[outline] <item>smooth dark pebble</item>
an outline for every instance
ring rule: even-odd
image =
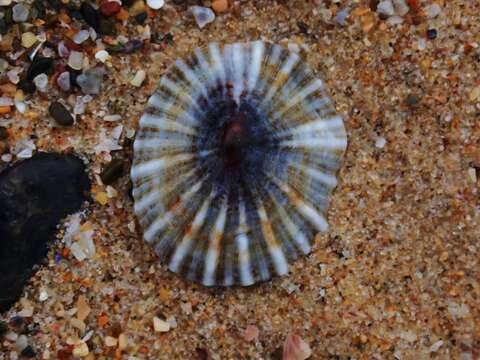
[[[428,29],[427,32],[427,38],[431,40],[435,39],[437,36],[437,30],[435,29]]]
[[[196,359],[199,360],[208,360],[208,352],[205,348],[197,347],[195,350],[196,355]]]
[[[408,106],[413,107],[417,106],[420,100],[418,96],[414,94],[409,94],[405,100],[405,102]]]
[[[44,19],[46,16],[46,10],[44,5],[42,1],[38,0],[36,0],[33,4],[33,8],[36,9],[37,13],[37,18]]]
[[[8,329],[8,325],[4,321],[0,321],[0,338],[1,340],[3,336],[7,333]]]
[[[119,44],[115,45],[113,45],[106,48],[106,50],[110,53],[118,53],[123,52],[124,46]]]
[[[108,35],[112,36],[116,34],[115,24],[114,20],[102,18],[99,22],[97,32],[103,35]]]
[[[31,346],[28,346],[21,351],[21,356],[28,358],[33,358],[37,355]]]
[[[4,140],[8,138],[8,132],[6,128],[4,127],[0,127],[0,140]]]
[[[124,161],[120,159],[113,159],[102,171],[100,175],[100,177],[105,185],[110,185],[113,183],[123,175]]]
[[[283,358],[283,349],[282,347],[278,347],[278,348],[274,350],[270,357],[271,360],[282,360]]]
[[[66,126],[70,126],[74,123],[74,119],[70,112],[66,109],[64,105],[59,102],[55,101],[50,104],[49,108],[49,112],[50,114],[59,125]]]
[[[75,19],[76,20],[82,20],[83,18],[82,14],[77,10],[72,10],[68,12],[71,18]]]
[[[96,30],[98,29],[98,13],[96,9],[89,3],[85,2],[83,2],[80,7],[80,14],[81,12],[83,18],[87,24]]]
[[[50,6],[51,7],[56,10],[60,10],[62,7],[62,3],[58,0],[47,0],[47,2]]]
[[[26,75],[27,80],[32,80],[38,75],[43,73],[47,74],[47,75],[51,73],[53,68],[54,62],[52,58],[48,58],[42,57],[37,56],[32,63],[29,68],[27,72],[27,77]]]
[[[9,321],[10,326],[11,326],[18,329],[19,328],[21,328],[24,324],[25,322],[23,317],[19,316],[13,316]]]
[[[79,87],[79,86],[76,80],[79,75],[82,74],[82,71],[80,70],[73,69],[69,67],[67,70],[69,72],[70,78],[70,83],[72,87],[74,86]]]
[[[12,7],[9,7],[5,10],[3,18],[8,25],[9,25],[13,24],[12,11]]]
[[[142,24],[146,21],[148,14],[146,12],[142,12],[138,14],[135,17],[136,22],[141,25]]]
[[[23,79],[19,81],[19,82],[17,85],[19,89],[21,89],[24,93],[29,94],[33,94],[36,90],[35,84],[30,80]]]
[[[303,34],[307,35],[309,32],[308,26],[305,22],[301,21],[297,21],[297,25],[299,29],[299,31]]]
[[[8,28],[9,28],[5,20],[3,19],[4,18],[0,19],[0,35],[4,35],[8,32]]]
[[[50,244],[55,238],[59,221],[69,214],[77,211],[89,195],[90,184],[83,161],[72,155],[38,153],[31,158],[17,163],[9,167],[0,173],[0,299],[0,312],[6,311],[22,295],[24,286],[34,271],[33,266],[43,261],[48,252]]]
[[[128,41],[123,47],[122,50],[123,53],[132,53],[139,50],[143,47],[143,42],[137,39],[136,39]]]

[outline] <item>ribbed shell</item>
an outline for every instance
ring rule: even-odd
[[[134,159],[131,173],[136,214],[144,231],[144,238],[170,270],[190,280],[209,286],[249,285],[288,273],[288,264],[300,255],[310,253],[316,232],[325,232],[329,227],[325,218],[331,190],[337,185],[336,177],[347,143],[343,120],[336,112],[322,82],[298,55],[277,45],[258,41],[225,45],[212,43],[203,49],[197,48],[188,59],[177,60],[164,75],[146,107],[134,145]],[[244,150],[251,156],[258,156],[263,161],[258,167],[258,177],[247,173],[240,183],[235,179],[222,180],[225,186],[217,186],[209,175],[212,171],[201,164],[219,164],[208,159],[217,149],[201,148],[217,132],[205,129],[207,122],[212,129],[212,113],[223,117],[223,110],[218,110],[228,99],[237,104],[246,103],[271,130],[256,129],[256,116],[249,126],[272,140],[275,145],[258,145],[259,149],[267,149],[256,153],[248,147]]]

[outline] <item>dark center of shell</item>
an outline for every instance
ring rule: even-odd
[[[278,156],[278,142],[275,138],[271,124],[266,116],[257,107],[254,100],[241,98],[238,103],[227,95],[216,95],[223,93],[219,91],[215,94],[210,94],[215,101],[210,100],[205,117],[206,121],[199,129],[200,135],[197,142],[198,153],[209,153],[209,156],[199,157],[200,169],[206,169],[206,174],[218,194],[226,196],[239,191],[244,194],[250,192],[249,189],[261,189],[266,180],[265,175],[268,171],[268,166],[274,158]]]

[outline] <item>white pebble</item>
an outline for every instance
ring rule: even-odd
[[[33,308],[29,307],[27,308],[25,308],[18,312],[17,315],[24,318],[28,318],[32,317],[33,313]],[[18,153],[17,156],[18,157],[20,157]],[[31,155],[30,156],[31,158]]]
[[[43,290],[41,290],[39,296],[39,301],[41,301],[42,302],[47,300],[49,296],[48,295],[47,291]]]
[[[90,36],[90,32],[87,30],[81,30],[75,34],[73,38],[73,40],[76,44],[80,44],[87,40]]]
[[[0,6],[9,6],[12,2],[12,0],[0,0]]]
[[[337,12],[334,19],[340,26],[345,26],[346,24],[346,18],[348,17],[350,10],[348,7]]]
[[[147,0],[147,5],[152,9],[157,10],[163,7],[165,3],[165,1],[163,0]]]
[[[405,0],[393,0],[394,2],[395,13],[400,16],[402,16],[406,15],[409,11],[409,7],[406,3]]]
[[[8,97],[0,97],[0,106],[10,106],[14,104],[14,103],[13,99],[12,99]]]
[[[70,52],[70,51],[66,46],[64,42],[65,41],[62,41],[58,43],[57,49],[59,56],[63,58],[67,58],[69,56]]]
[[[103,63],[108,59],[109,55],[109,53],[105,50],[100,50],[95,54],[95,58],[101,62]]]
[[[469,177],[472,183],[476,183],[477,181],[476,169],[472,167],[469,167],[467,172],[468,172]]]
[[[164,321],[157,317],[154,317],[153,319],[153,323],[155,332],[168,332],[170,329],[170,325],[168,322]]]
[[[142,84],[146,76],[146,74],[144,70],[139,70],[130,82],[130,84],[136,87],[140,87]]]
[[[80,70],[82,69],[83,61],[83,53],[75,51],[71,51],[68,60],[68,65],[72,68],[76,70]]]
[[[48,76],[45,74],[44,73],[37,75],[33,80],[33,81],[38,91],[44,92],[47,91],[48,83]]]
[[[79,243],[74,243],[70,248],[71,251],[74,257],[79,261],[83,261],[87,257],[85,253],[82,248],[77,244]]]
[[[12,18],[14,22],[25,22],[27,19],[29,14],[29,10],[21,3],[19,3],[12,7]]]
[[[11,332],[7,332],[4,336],[4,338],[10,341],[12,341],[12,342],[17,340],[18,336],[18,334],[14,332],[10,331]]]
[[[443,344],[444,342],[441,340],[438,341],[431,345],[430,350],[429,348],[430,352],[434,352],[438,351]]]
[[[215,17],[214,11],[209,8],[204,7],[200,6],[191,6],[190,9],[194,17],[197,24],[200,29],[204,28],[206,25],[214,21]]]
[[[106,336],[105,339],[105,345],[108,347],[115,347],[117,344],[117,339],[111,336]]]
[[[26,103],[23,101],[17,101],[16,99],[15,104],[15,106],[18,112],[22,113],[26,113],[25,112],[27,108]]]
[[[17,339],[15,343],[15,346],[18,351],[21,351],[25,349],[28,345],[28,341],[27,336],[26,336],[22,334]]]
[[[108,185],[106,188],[107,197],[109,198],[113,198],[117,197],[118,193],[118,191],[114,188],[112,186]]]
[[[388,24],[393,26],[394,25],[402,24],[404,21],[404,19],[402,17],[398,16],[392,16],[388,18],[387,21]]]
[[[9,70],[7,73],[7,76],[10,82],[14,84],[16,84],[18,83],[20,79],[19,76],[20,70],[16,68],[16,69]]]
[[[427,44],[425,39],[423,38],[419,38],[418,43],[417,41],[417,46],[418,50],[422,51],[425,50]]]
[[[89,349],[86,343],[84,342],[82,342],[76,345],[75,346],[72,352],[73,356],[78,357],[86,357],[89,353]]]
[[[70,76],[69,72],[63,72],[58,76],[56,81],[58,86],[64,91],[66,91],[70,90],[71,85],[70,80]]]
[[[425,12],[428,18],[433,18],[437,16],[441,13],[441,9],[439,5],[436,3],[432,3],[434,4],[429,5],[425,8]]]
[[[376,141],[375,146],[378,148],[382,148],[384,147],[386,143],[386,139],[382,137],[379,137]]]
[[[110,114],[112,115],[107,115],[103,117],[103,120],[109,122],[114,122],[122,119],[121,115],[115,114]]]
[[[391,1],[392,0],[384,0],[386,1],[381,1],[377,6],[377,12],[383,15],[389,16],[393,16],[395,14],[395,10]]]
[[[9,153],[5,154],[4,153],[1,157],[1,160],[4,162],[8,163],[12,161],[13,159],[13,155]]]

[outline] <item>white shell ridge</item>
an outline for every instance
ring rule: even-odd
[[[135,212],[144,231],[144,238],[170,270],[190,280],[209,286],[249,285],[288,273],[288,263],[310,252],[316,233],[327,231],[328,225],[325,217],[331,192],[337,185],[336,173],[341,165],[347,142],[343,120],[336,112],[323,83],[298,55],[278,45],[257,41],[222,45],[213,42],[203,49],[198,48],[187,58],[177,60],[165,74],[147,104],[134,145],[134,159],[131,171]]]

